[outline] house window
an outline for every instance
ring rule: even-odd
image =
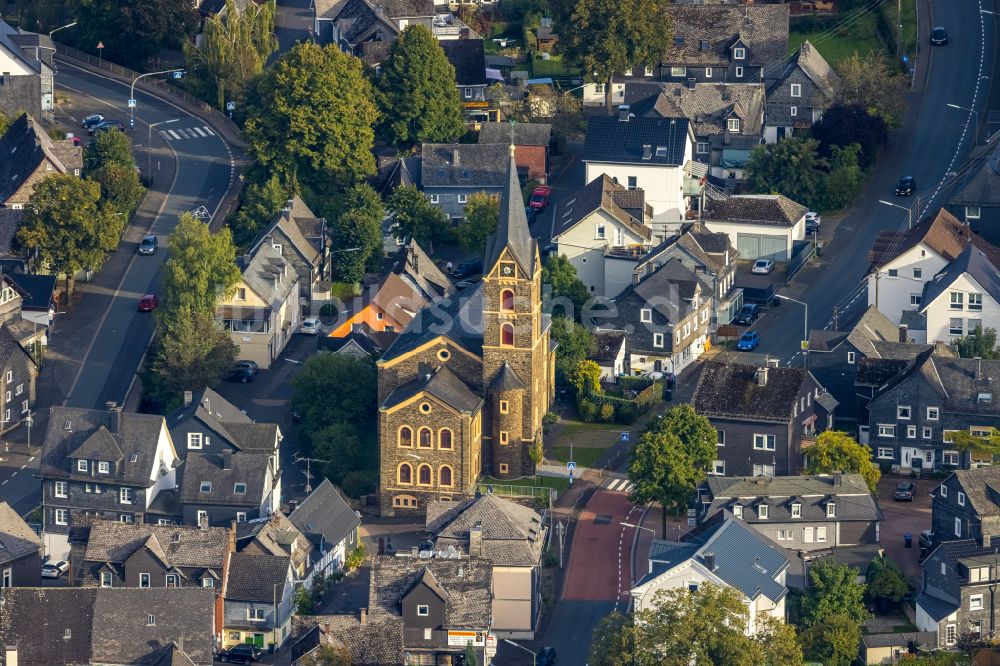
[[[946,624],[946,630],[945,643],[950,646],[955,644],[957,640],[957,629],[955,624]]]
[[[925,439],[931,439],[932,437],[932,432],[933,432],[931,427],[923,427],[922,430],[922,438]]]
[[[727,129],[732,132],[738,132],[740,129],[740,118],[728,118],[727,121]]]
[[[121,487],[119,493],[119,502],[125,504],[131,504],[133,499],[133,492],[131,488],[125,487]]]
[[[203,434],[199,432],[197,433],[188,433],[187,440],[187,445],[188,449],[202,449],[203,441]]]
[[[80,472],[88,472],[88,460],[77,460],[77,470]]]
[[[816,542],[823,543],[827,541],[827,528],[824,526],[816,526]]]
[[[700,141],[697,144],[697,154],[709,154],[709,143]]]
[[[627,189],[632,190],[637,189],[637,176],[627,176]]]
[[[633,76],[633,68],[627,68],[624,72],[624,76],[629,77]]]
[[[918,293],[910,293],[910,306],[919,306],[921,303],[922,295]]]
[[[686,77],[686,67],[671,67],[670,71],[671,77]]]
[[[453,484],[453,471],[450,466],[444,465],[439,470],[439,485],[445,487],[451,487]]]
[[[942,454],[942,464],[946,465],[950,465],[957,466],[959,463],[959,453],[956,451],[943,451]],[[932,462],[932,459],[928,461],[928,462]]]
[[[705,78],[712,78],[713,76],[713,68],[709,67],[706,67],[705,72]]]
[[[981,210],[979,206],[965,206],[965,218],[968,220],[976,220],[980,219],[981,214]]]
[[[888,438],[895,437],[895,425],[878,424],[878,437],[886,437]]]
[[[418,448],[424,448],[428,449],[432,448],[432,434],[430,429],[426,427],[422,427],[418,432]]]
[[[473,93],[473,89],[470,87],[465,87],[463,91],[463,95],[465,99],[472,99]]]
[[[744,60],[746,56],[745,48],[739,47],[734,49],[733,57],[737,60]]]
[[[244,301],[246,300],[246,288],[242,287],[236,288],[235,300]]]
[[[239,495],[246,494],[247,487],[247,483],[235,483],[233,493]]]
[[[408,463],[405,462],[401,463],[397,471],[397,481],[401,484],[412,484],[412,466]]]
[[[888,276],[891,277],[897,277],[898,275],[898,269],[889,269],[888,272]]]
[[[769,507],[765,504],[762,504],[757,507],[758,519],[763,520],[768,519],[768,511]]]
[[[910,439],[915,439],[917,435],[917,427],[912,425],[907,425],[907,432],[906,436]]]
[[[790,86],[790,96],[796,98],[801,97],[801,84],[793,83]]]
[[[939,489],[939,495],[945,499],[948,495],[948,490],[947,486],[943,485],[941,485]]]
[[[653,76],[653,68],[649,66],[645,66],[644,71],[644,76],[649,77]]]
[[[430,465],[423,464],[418,467],[418,485],[426,485],[428,486],[432,484],[432,471]]]
[[[964,306],[964,293],[960,292],[950,292],[950,309],[955,310],[962,310]]]
[[[54,509],[54,519],[56,525],[68,525],[68,520],[69,515],[67,509]]]
[[[791,540],[792,536],[791,534],[791,530],[787,529],[781,529],[783,530],[778,530],[777,535],[777,540],[781,541],[782,540]]]
[[[139,588],[150,588],[150,573],[140,573],[139,578]]]
[[[207,578],[202,579],[202,587],[205,588],[214,588],[214,580],[211,578],[205,577]]]
[[[739,518],[743,518],[743,506],[738,504],[733,506],[733,513],[735,517]]]
[[[813,543],[815,539],[815,529],[812,527],[805,527],[803,531],[803,542],[808,543]]]
[[[968,296],[968,310],[982,311],[982,293],[970,293]]]
[[[500,463],[499,466],[499,473],[502,474],[507,474],[509,469],[508,464],[504,463]]]
[[[938,420],[939,416],[939,407],[926,407],[926,418],[929,420]]]
[[[23,392],[23,384],[18,384],[15,389],[15,395],[21,395]]]
[[[453,450],[453,434],[451,430],[447,428],[444,428],[439,431],[438,436],[439,449],[446,450]]]
[[[503,430],[499,432],[499,438],[500,444],[505,445],[509,443],[509,432],[504,430]]]
[[[963,320],[960,318],[949,318],[949,334],[953,336],[961,336],[963,333]]]
[[[975,595],[970,595],[969,600],[969,610],[972,611],[983,610],[983,594],[977,594]]]
[[[877,447],[877,457],[880,459],[885,459],[892,460],[894,457],[894,450],[890,447]]]
[[[418,616],[425,617],[429,616],[429,605],[417,605],[416,612]]]
[[[725,461],[721,460],[715,460],[713,463],[713,474],[719,476],[725,476]]]
[[[640,321],[643,323],[652,323],[651,309],[647,308],[642,308],[640,311]]]
[[[253,621],[261,621],[265,620],[265,610],[262,608],[247,608],[247,619]]]
[[[855,352],[848,352],[847,355],[847,363],[850,364],[855,364],[856,355]]]
[[[98,463],[98,473],[103,474],[108,474],[110,467],[108,462],[100,461]]]
[[[459,204],[463,204],[467,203],[467,195],[465,194],[459,194],[458,197],[458,202]]]
[[[662,333],[653,333],[653,346],[661,349],[664,345],[664,337]]]
[[[175,588],[179,587],[179,578],[178,574],[167,574],[165,577],[165,586],[168,588]]]
[[[412,429],[406,425],[400,428],[398,435],[398,447],[412,448],[413,444],[413,436]]]
[[[208,493],[212,492],[213,484],[211,481],[201,481],[200,483],[199,492],[204,493]]]
[[[910,406],[902,405],[897,405],[897,419],[904,420],[909,420],[911,417],[911,410]]]
[[[243,523],[247,522],[247,516],[246,512],[237,512],[236,517],[236,522],[239,523]]]
[[[775,451],[775,436],[766,434],[754,434],[753,448],[759,450],[764,450]]]
[[[602,95],[604,95],[606,90],[605,85],[606,84],[594,84],[594,86],[595,94]]]
[[[100,586],[106,588],[112,587],[113,583],[113,576],[111,572],[101,572],[100,577]]]
[[[960,538],[962,535],[962,528],[961,519],[956,517],[954,520],[954,536]]]
[[[514,346],[514,328],[512,323],[505,323],[501,325],[500,336],[500,342],[501,346]]]
[[[836,517],[836,505],[833,501],[826,504],[826,517],[831,518]]]
[[[437,194],[431,194],[430,197],[430,202],[433,204],[438,204],[439,202],[439,195]]]
[[[207,525],[209,519],[208,512],[204,510],[197,510],[196,521],[198,526]]]
[[[64,481],[56,481],[55,484],[54,495],[58,498],[68,498],[68,483]]]
[[[725,430],[717,429],[717,447],[725,447],[726,435]]]
[[[501,310],[506,311],[513,311],[515,308],[514,291],[509,289],[504,289],[501,293]]]
[[[775,466],[766,464],[754,464],[752,476],[762,476],[773,477],[775,474]]]
[[[132,524],[134,521],[134,516],[131,514],[127,514],[123,513],[119,515],[119,522],[126,524]]]
[[[797,502],[791,504],[791,518],[801,518],[801,504]]]
[[[2,583],[0,586],[4,588],[12,587],[12,568],[4,568],[2,574]]]
[[[797,117],[797,106],[790,106],[790,116],[793,117]]]
[[[959,491],[957,494],[957,503],[961,506],[965,506],[965,501],[966,497],[964,493],[964,492]]]
[[[499,400],[499,409],[501,414],[509,414],[509,402],[506,400]]]
[[[922,277],[922,269],[920,268],[914,268],[913,271],[913,277],[916,279],[921,279]]]
[[[743,77],[744,69],[742,66],[739,66],[735,68],[735,77],[737,78],[741,78]]]

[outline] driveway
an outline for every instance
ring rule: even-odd
[[[920,532],[931,528],[931,502],[930,491],[940,483],[940,479],[911,479],[907,476],[897,475],[884,475],[877,486],[877,498],[884,515],[880,528],[880,541],[888,556],[901,567],[912,583],[918,583],[921,572],[918,561],[920,555],[919,538]],[[913,502],[897,502],[893,500],[893,493],[899,481],[912,481],[916,484],[917,490]],[[904,533],[912,534],[914,545],[910,548],[904,547]]]

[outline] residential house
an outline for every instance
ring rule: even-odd
[[[547,183],[549,150],[552,139],[552,125],[545,123],[522,123],[488,122],[481,125],[479,136],[479,144],[515,144],[515,160],[519,174],[523,173],[528,181],[534,180],[542,184]]]
[[[279,509],[281,497],[281,474],[274,466],[272,455],[257,453],[233,453],[227,449],[216,453],[189,453],[181,469],[180,507],[182,524],[195,525],[229,526],[233,520],[240,523],[259,518],[266,518]]]
[[[648,557],[648,572],[636,582],[630,592],[636,611],[655,610],[661,602],[658,592],[679,589],[696,592],[700,586],[707,584],[731,588],[737,591],[748,612],[747,635],[756,634],[758,627],[758,618],[769,617],[785,622],[785,601],[788,591],[786,580],[790,559],[781,547],[737,519],[729,518],[710,529],[696,534],[685,535],[679,543],[655,539],[651,542]]]
[[[388,342],[388,334],[402,333],[421,309],[453,295],[454,287],[450,279],[414,240],[410,240],[386,260],[378,277],[365,287],[363,293],[347,304],[328,336],[332,340],[342,340],[356,331],[364,329],[379,335],[379,345]]]
[[[449,658],[453,660],[464,652],[468,641],[481,650],[486,644],[486,637],[490,630],[493,605],[492,564],[484,559],[462,559],[395,557],[375,557],[372,565],[369,604],[369,622],[401,620],[403,627],[403,649],[417,660],[427,663],[440,663]]]
[[[216,316],[239,350],[239,357],[255,361],[264,370],[281,355],[294,334],[298,331],[300,322],[300,298],[299,277],[290,263],[282,256],[283,248],[270,243],[259,244],[253,253],[239,257],[237,263],[242,275],[231,296],[220,301],[216,308]]]
[[[302,616],[298,615],[293,618],[294,641],[291,648],[291,666],[298,666],[308,663],[309,656],[322,646],[348,650],[352,666],[387,666],[406,663],[403,648],[403,626],[401,618],[392,617],[377,621],[369,621],[366,608],[362,608],[357,615],[351,614]]]
[[[1000,266],[1000,252],[991,252],[992,257],[970,244],[961,254],[924,286],[919,311],[926,321],[926,341],[952,343],[959,337],[973,335],[977,329],[1000,329],[1000,280],[997,266]]]
[[[6,501],[0,503],[0,588],[40,586],[41,581],[41,539],[37,534]]]
[[[299,197],[295,195],[266,227],[262,229],[247,252],[252,255],[256,253],[262,244],[269,243],[298,275],[300,295],[308,304],[314,299],[318,281],[329,280],[331,276],[331,255],[325,218],[318,218]]]
[[[482,39],[452,39],[439,42],[450,64],[454,67],[459,95],[465,110],[466,121],[478,123],[485,119],[492,121],[499,121],[499,109],[492,109],[486,95],[487,82],[484,43]]]
[[[931,491],[932,503],[932,520],[931,529],[935,545],[945,541],[972,539],[984,547],[995,546],[992,539],[1000,537],[1000,470],[992,467],[983,467],[977,469],[955,470]]]
[[[14,28],[0,19],[0,71],[4,72],[0,88],[0,111],[10,116],[26,112],[36,118],[42,117],[43,113],[51,113],[54,107],[54,81],[55,67],[53,61],[54,44],[50,37]]]
[[[697,507],[699,524],[710,522],[719,514],[734,516],[778,545],[793,551],[806,552],[879,543],[882,512],[860,474],[834,474],[814,476],[798,476],[710,477],[699,486]]]
[[[294,612],[296,583],[290,556],[283,555],[260,554],[256,552],[237,552],[230,556],[228,577],[224,600],[224,633],[221,647],[226,648],[236,644],[251,643],[265,649],[278,649],[291,634],[291,618]]]
[[[616,377],[625,374],[626,360],[626,333],[622,331],[595,329],[590,332],[594,341],[595,351],[587,358],[597,363],[601,370],[601,382],[614,382]]]
[[[213,631],[214,591],[207,589],[72,588],[47,587],[43,588],[15,588],[4,591],[0,614],[0,639],[6,647],[4,663],[8,666],[39,666],[55,664],[121,664],[155,666],[185,664],[211,666],[215,655],[215,635]]]
[[[969,231],[969,227],[961,222],[945,209],[941,209],[932,217],[926,218],[907,231],[883,231],[877,237],[869,253],[871,267],[867,280],[869,305],[874,306],[893,322],[903,323],[904,312],[912,311],[919,312],[925,286],[972,245],[984,252],[990,253],[991,245]],[[924,329],[920,329],[918,336],[925,336]]]
[[[631,283],[633,269],[638,258],[646,254],[652,245],[652,208],[645,200],[645,193],[641,188],[629,189],[614,181],[607,174],[600,174],[594,180],[555,208],[552,241],[558,245],[560,254],[566,257],[576,270],[577,276],[594,296],[614,297]]]
[[[993,377],[1000,376],[1000,361],[961,358],[936,353],[934,348],[930,348],[904,364],[876,390],[869,406],[870,445],[877,460],[893,466],[893,470],[904,471],[929,469],[946,471],[968,467],[978,461],[971,451],[962,453],[952,440],[951,432],[962,431],[985,435],[1000,426],[1000,407],[994,395]]]
[[[825,110],[834,104],[840,80],[837,73],[807,39],[799,47],[790,58],[776,65],[767,75],[767,111],[764,138],[767,143],[775,143],[784,137],[791,136],[795,130],[807,130],[814,123],[820,120]]]
[[[421,152],[421,189],[434,205],[439,207],[454,223],[464,217],[464,210],[469,196],[478,192],[500,196],[504,188],[506,163],[509,155],[509,146],[502,144],[438,144],[424,143]]]
[[[20,315],[22,319],[32,324],[36,330],[43,331],[51,324],[57,309],[57,275],[38,275],[15,272],[5,272],[4,277],[9,280],[18,292],[21,298],[20,307]]]
[[[291,577],[297,582],[303,583],[307,589],[311,588],[313,581],[310,569],[312,544],[290,521],[282,512],[276,512],[270,516],[236,524],[236,549],[238,553],[270,557],[287,558]]]
[[[69,553],[68,534],[71,527],[83,516],[93,516],[128,523],[144,523],[146,513],[161,492],[174,489],[176,482],[176,468],[180,463],[164,418],[160,415],[128,413],[117,407],[103,410],[61,407],[50,409],[40,457],[42,527],[46,553],[56,560],[67,559]]]
[[[343,51],[358,57],[369,66],[375,67],[387,56],[392,45],[403,29],[412,24],[423,24],[430,28],[435,16],[435,10],[433,0],[408,0],[391,2],[362,0],[319,0],[312,5],[314,34],[320,43],[337,45]]]
[[[718,432],[717,455],[712,474],[716,476],[785,476],[797,473],[804,465],[803,456],[807,447],[821,431],[832,427],[836,401],[807,370],[801,368],[759,367],[748,365],[705,362],[691,402],[698,413],[708,418]]]
[[[652,206],[654,223],[676,223],[683,219],[689,207],[689,199],[694,193],[686,184],[689,179],[683,167],[694,158],[694,135],[692,125],[684,118],[661,118],[636,116],[627,109],[620,109],[617,116],[589,116],[583,154],[586,180],[589,184],[604,173],[631,190],[641,188]]]
[[[0,379],[0,416],[0,434],[16,427],[27,417],[36,398],[36,382],[39,370],[38,360],[41,354],[41,348],[46,342],[47,327],[38,325],[23,318],[22,310],[25,294],[7,274],[0,274]]]
[[[994,245],[1000,245],[1000,188],[1000,142],[995,141],[989,145],[975,150],[970,158],[968,171],[960,169],[961,174],[951,192],[946,205],[948,211],[969,226],[974,233]],[[981,150],[983,154],[976,154]]]
[[[805,239],[805,221],[806,207],[782,195],[740,195],[707,199],[701,221],[709,231],[727,234],[743,260],[769,259],[780,262],[789,261],[800,249]]]
[[[79,176],[82,168],[82,148],[74,145],[72,140],[52,140],[35,119],[27,114],[22,114],[10,126],[0,140],[0,155],[5,156],[0,162],[0,208],[23,209],[38,183],[49,175],[68,174]],[[2,49],[2,38],[0,38],[0,49]]]
[[[933,632],[911,632],[863,634],[861,642],[861,660],[867,666],[871,666],[900,663],[904,655],[910,653],[915,649],[928,650],[937,643],[937,634]]]
[[[337,489],[328,479],[324,478],[289,516],[289,520],[312,544],[309,567],[313,575],[329,576],[341,570],[348,555],[359,547],[359,528],[361,521],[359,513],[351,508]]]
[[[428,505],[426,527],[432,538],[435,552],[459,553],[474,559],[482,558],[492,564],[492,630],[500,638],[534,639],[540,616],[541,597],[540,588],[540,570],[547,529],[543,525],[541,516],[532,508],[492,494],[486,494],[475,498],[458,501],[437,501]]]
[[[389,331],[381,332],[372,330],[367,324],[354,324],[354,330],[345,337],[335,338],[328,336],[321,337],[318,341],[319,349],[337,353],[341,353],[361,359],[376,360],[392,343],[399,334]]]
[[[615,298],[613,312],[616,316],[608,321],[606,328],[627,332],[626,345],[626,372],[631,375],[652,372],[680,372],[704,352],[710,335],[712,300],[709,288],[679,258],[670,258],[654,272],[627,288]]]
[[[695,159],[709,166],[709,177],[722,186],[733,187],[744,178],[743,169],[751,151],[762,142],[765,100],[764,87],[759,83],[727,84],[719,82],[694,84],[674,83],[651,84],[647,83],[628,83],[625,89],[625,98],[629,111],[639,116],[671,118],[687,118],[692,125],[695,141]]]

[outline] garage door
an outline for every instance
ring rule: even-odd
[[[738,233],[737,238],[737,247],[741,259],[771,259],[777,261],[784,261],[788,259],[787,253],[786,236],[773,235]]]

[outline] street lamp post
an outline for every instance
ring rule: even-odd
[[[134,105],[131,103],[135,100],[134,91],[135,85],[137,81],[145,77],[176,72],[183,72],[184,68],[177,68],[173,69],[147,73],[136,76],[131,83],[129,99],[130,117],[130,127],[134,127]]]
[[[786,296],[778,294],[774,294],[776,298],[796,303],[802,305],[804,308],[804,329],[803,342],[807,342],[809,338],[808,317],[808,303]],[[804,348],[804,355],[805,363],[807,366],[808,350]]]
[[[504,639],[504,641],[529,653],[532,654],[533,660],[532,664],[535,666],[537,662],[537,653],[515,642],[508,639]]]
[[[77,25],[76,21],[71,23],[57,28],[53,30],[48,33],[49,38],[51,39],[53,34],[58,31],[61,30],[72,27]]]
[[[973,115],[975,119],[975,124],[974,145],[978,145],[980,112],[973,109],[950,103],[946,103],[947,107],[967,112]]]
[[[912,228],[912,209],[908,207],[902,206],[898,204],[884,200],[879,200],[878,203],[906,211],[908,216],[908,230]]]
[[[170,119],[172,120],[161,121],[156,123],[148,124],[147,153],[147,176],[149,179],[149,184],[152,185],[153,179],[151,169],[151,133],[154,126],[169,124],[180,121],[178,119]]]

